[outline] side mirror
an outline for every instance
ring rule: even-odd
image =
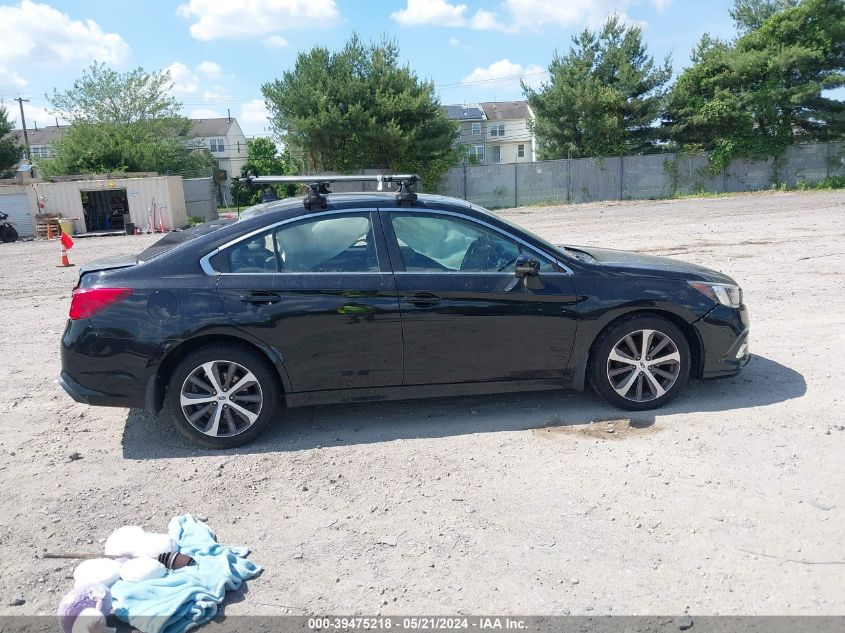
[[[515,276],[518,278],[535,277],[539,275],[540,263],[538,259],[530,255],[522,254],[517,257],[515,264]]]

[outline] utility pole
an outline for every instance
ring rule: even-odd
[[[21,122],[23,130],[26,149],[26,157],[29,162],[31,159],[31,154],[30,145],[28,137],[24,113],[23,106],[23,102],[29,102],[29,99],[23,99],[19,97],[15,99],[13,99],[19,102],[21,118]]]

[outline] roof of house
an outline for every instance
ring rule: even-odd
[[[446,105],[445,107],[448,118],[452,120],[476,120],[480,121],[485,119],[484,111],[480,109],[477,104],[472,105]]]
[[[232,125],[236,124],[236,118],[221,117],[223,118],[197,119],[190,119],[191,127],[188,132],[187,138],[193,138],[223,136],[227,135]],[[71,126],[67,125],[52,126],[41,127],[37,129],[27,128],[27,135],[31,146],[44,146],[51,145]],[[23,130],[17,129],[10,132],[20,146],[24,145],[24,139]]]
[[[68,129],[69,125],[55,126],[56,125],[37,128],[37,130],[33,129],[27,129],[27,135],[31,146],[43,146],[50,145],[62,135],[64,131]],[[24,140],[23,129],[12,130],[11,134],[15,139],[18,145],[24,145]]]
[[[236,118],[231,118],[223,117],[221,118],[195,119],[191,119],[192,126],[187,135],[189,138],[202,137],[225,136],[227,135],[232,125],[236,124]]]
[[[527,101],[523,100],[522,101],[502,102],[489,102],[481,103],[480,106],[483,110],[488,120],[499,120],[528,119],[533,118]]]

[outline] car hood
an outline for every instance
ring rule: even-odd
[[[705,267],[674,259],[621,250],[604,248],[560,245],[566,251],[571,251],[579,261],[593,264],[597,264],[622,271],[654,276],[667,277],[735,284],[733,279],[724,274]]]

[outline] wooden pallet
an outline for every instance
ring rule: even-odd
[[[50,213],[48,214],[37,214],[35,217],[35,235],[36,239],[59,238],[61,229],[59,222],[60,214]]]

